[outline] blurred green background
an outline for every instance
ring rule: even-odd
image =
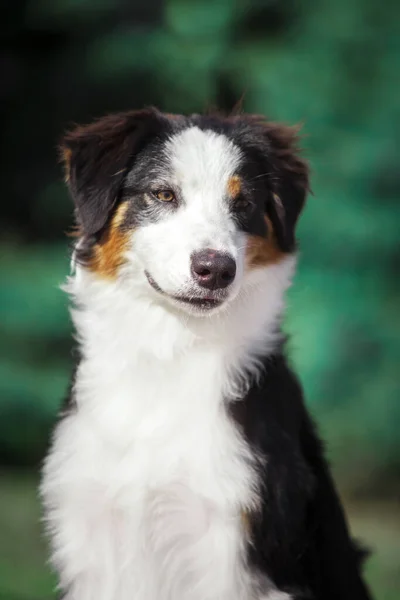
[[[14,0],[2,5],[0,63],[1,140],[0,347],[0,600],[46,600],[53,597],[54,579],[45,565],[46,548],[40,533],[40,512],[35,492],[40,464],[58,408],[66,388],[71,364],[71,333],[66,298],[58,289],[69,268],[68,243],[64,233],[72,225],[72,210],[57,163],[56,145],[64,129],[74,122],[86,122],[107,112],[154,104],[167,111],[199,112],[215,107],[230,110],[242,96],[245,110],[270,115],[273,119],[304,123],[304,145],[312,166],[314,191],[299,226],[301,257],[296,284],[290,294],[286,330],[292,334],[291,355],[306,390],[309,406],[319,423],[354,532],[375,550],[365,573],[378,600],[397,600],[400,596],[400,455],[399,348],[400,98],[400,2],[394,0],[132,0]]]

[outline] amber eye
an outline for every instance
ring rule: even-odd
[[[155,197],[159,200],[163,202],[172,202],[175,198],[175,197],[174,193],[170,190],[160,190],[156,192],[154,192]]]

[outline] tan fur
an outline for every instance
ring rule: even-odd
[[[275,264],[281,261],[285,257],[285,253],[278,246],[270,219],[265,215],[265,219],[268,229],[268,233],[266,237],[254,235],[247,235],[246,262],[246,267],[249,269],[266,266],[270,264]]]
[[[71,167],[72,150],[68,148],[64,147],[62,149],[62,160],[64,164],[64,166],[65,182],[68,183],[70,179]]]
[[[124,263],[124,255],[127,249],[129,241],[129,232],[122,231],[120,227],[124,220],[128,206],[128,201],[119,206],[114,215],[108,228],[100,242],[93,247],[93,255],[88,264],[88,268],[103,278],[113,279],[116,277],[119,267]]]
[[[227,191],[230,197],[234,199],[235,199],[239,196],[241,189],[241,180],[239,176],[237,175],[233,175],[233,176],[229,178],[227,185]]]
[[[83,232],[81,227],[78,225],[73,225],[70,231],[66,232],[66,234],[68,237],[75,238],[79,238],[83,236]]]

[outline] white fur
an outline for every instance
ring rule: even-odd
[[[240,512],[257,506],[255,457],[226,412],[226,402],[234,402],[257,369],[257,356],[274,348],[274,326],[283,309],[283,296],[294,270],[294,257],[272,266],[247,272],[243,268],[246,237],[237,231],[222,200],[227,181],[240,162],[240,153],[225,137],[191,128],[170,141],[169,153],[172,157],[172,172],[186,204],[167,220],[135,231],[127,258],[116,282],[105,281],[79,267],[67,286],[77,307],[72,314],[82,352],[74,393],[78,409],[67,414],[56,428],[52,449],[45,463],[42,490],[52,542],[52,560],[69,600],[279,600],[288,599],[268,581],[263,581],[245,565],[245,535]],[[205,318],[184,310],[152,289],[144,275],[146,268],[164,290],[171,293],[189,286],[189,253],[204,246],[230,251],[241,265],[230,295],[223,307]]]
[[[236,171],[240,163],[241,151],[225,137],[208,131],[204,132],[196,127],[192,127],[173,137],[166,146],[165,153],[169,158],[170,167],[169,178],[165,185],[180,189],[181,204],[180,208],[161,221],[138,229],[133,239],[133,262],[141,263],[164,291],[173,295],[197,292],[190,271],[190,258],[193,252],[207,248],[230,254],[237,261],[237,274],[230,291],[231,298],[237,293],[243,274],[243,261],[246,242],[243,234],[239,232],[230,212],[227,197],[228,180]],[[200,295],[203,290],[196,288]],[[189,312],[193,312],[188,305]]]

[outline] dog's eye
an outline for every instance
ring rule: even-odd
[[[156,192],[154,192],[155,197],[159,200],[163,202],[171,202],[175,200],[175,197],[174,193],[170,190],[160,190]]]
[[[247,209],[250,205],[250,202],[244,197],[239,197],[235,202],[234,204],[235,210],[239,211],[243,211]]]

